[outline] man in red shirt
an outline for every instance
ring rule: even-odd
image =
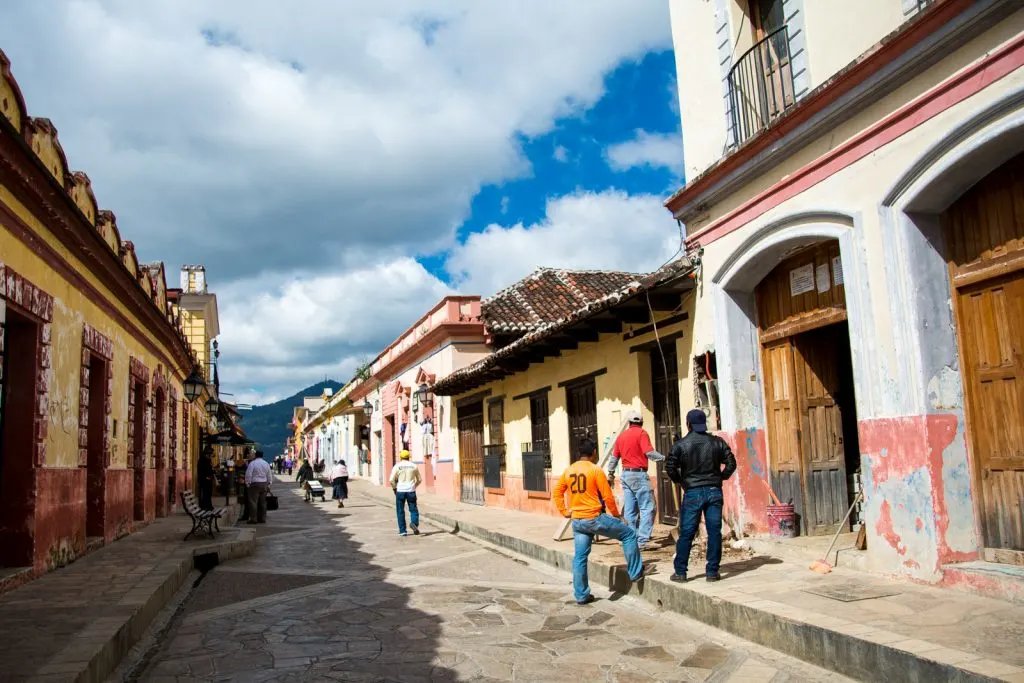
[[[639,545],[645,550],[652,550],[659,547],[651,544],[655,508],[654,495],[648,473],[648,461],[662,461],[664,456],[655,450],[647,433],[643,428],[643,419],[638,411],[630,411],[627,415],[627,427],[617,437],[608,466],[609,479],[614,480],[614,471],[620,459],[622,463],[623,517],[627,524],[636,531]]]

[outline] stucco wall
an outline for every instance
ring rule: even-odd
[[[654,340],[652,331],[625,342],[622,334],[603,334],[597,343],[582,343],[577,350],[564,351],[561,356],[530,366],[527,370],[453,397],[453,403],[486,391],[490,392],[484,399],[484,443],[492,443],[486,400],[496,397],[504,397],[504,442],[506,446],[506,468],[503,493],[487,492],[486,504],[552,514],[556,511],[548,496],[530,494],[522,489],[522,444],[532,442],[529,399],[516,397],[549,386],[548,397],[550,446],[552,458],[551,479],[555,480],[570,463],[570,443],[565,389],[557,384],[604,369],[605,373],[596,377],[598,446],[603,457],[629,410],[639,410],[644,417],[645,427],[653,437],[654,419],[652,412],[649,363],[645,353],[629,353],[629,347]],[[658,329],[662,337],[686,329],[686,323],[676,323]],[[693,391],[680,387],[681,411],[691,406]],[[447,429],[457,438],[457,409],[452,409],[447,422]],[[678,359],[681,366],[687,362],[682,354]]]
[[[762,374],[756,336],[751,335],[753,285],[792,249],[821,239],[839,239],[846,289],[869,544],[870,566],[931,581],[940,579],[944,564],[977,558],[980,543],[972,493],[961,384],[949,286],[932,216],[1004,159],[1024,149],[1024,133],[1012,133],[1011,118],[1024,119],[1024,68],[1011,66],[1005,76],[990,76],[1024,59],[1019,48],[999,50],[1024,32],[1024,13],[1019,12],[879,102],[710,209],[710,224],[726,225],[731,230],[704,244],[701,284],[693,317],[692,349],[717,346],[721,376],[723,428],[740,456],[740,475],[727,502],[751,529],[763,529],[766,496],[756,479],[744,480],[744,470],[766,472],[772,459],[765,446]],[[926,106],[914,102],[972,63],[995,80],[971,79]],[[778,194],[764,193],[782,179],[800,177],[803,168],[835,149],[841,151],[797,186]],[[744,220],[731,223],[730,212],[757,195],[764,210],[749,206]],[[943,166],[943,159],[971,155],[975,156],[945,175],[931,169]],[[922,114],[906,120],[892,114],[912,102]],[[845,151],[841,143],[870,128],[872,136]],[[993,54],[1001,55],[999,64],[987,65]]]

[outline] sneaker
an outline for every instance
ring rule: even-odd
[[[399,536],[404,537],[408,535],[406,532],[402,531],[398,532],[398,534]]]
[[[593,594],[589,594],[587,597],[582,600],[577,601],[577,604],[581,606],[591,604],[597,600]]]
[[[680,583],[684,583],[688,580],[686,574],[681,574],[673,573],[669,579],[673,582]]]
[[[419,535],[420,533],[418,526],[419,525],[413,524],[410,525],[412,531],[414,535]]]
[[[643,543],[639,546],[642,551],[653,551],[661,549],[661,545],[652,541],[648,541]]]
[[[715,575],[707,575],[706,577],[706,581],[709,582],[715,582],[720,581],[721,577],[717,574],[713,574]]]

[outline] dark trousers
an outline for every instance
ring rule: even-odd
[[[399,532],[404,535],[407,529],[406,525],[405,506],[407,503],[410,514],[410,522],[413,527],[418,527],[419,523],[419,516],[416,491],[410,492],[396,492],[396,509]]]
[[[676,574],[683,575],[687,574],[689,557],[702,513],[708,538],[707,549],[706,576],[715,576],[719,575],[722,549],[721,531],[722,525],[723,493],[721,488],[712,486],[690,488],[685,492],[680,513],[680,532],[676,545],[676,553],[674,561],[674,570]]]
[[[340,500],[345,500],[348,496],[348,486],[347,488],[348,477],[339,477],[332,480],[333,490],[333,499]]]
[[[247,492],[248,503],[247,508],[247,517],[249,522],[265,522],[267,513],[266,498],[269,486],[266,482],[258,482],[247,485]]]
[[[213,510],[214,508],[212,500],[213,494],[213,481],[209,479],[205,480],[200,480],[199,485],[199,498],[198,502],[201,509],[206,510]]]

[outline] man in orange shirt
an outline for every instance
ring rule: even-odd
[[[589,439],[584,439],[580,445],[580,458],[565,471],[554,487],[553,496],[556,505],[563,516],[571,517],[574,535],[573,585],[575,598],[578,604],[585,605],[595,600],[589,588],[587,565],[594,537],[600,535],[620,540],[627,564],[628,575],[633,582],[638,581],[646,574],[653,573],[652,568],[645,572],[635,531],[618,519],[619,512],[605,473],[595,464],[597,453],[596,443]],[[567,489],[569,493],[569,505],[567,510],[564,498]]]

